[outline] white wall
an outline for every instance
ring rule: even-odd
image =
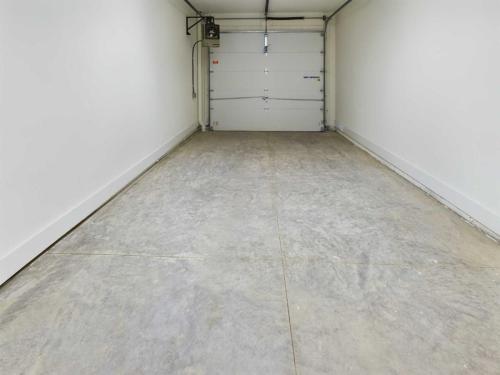
[[[191,39],[185,36],[185,19],[179,8],[164,0],[2,0],[0,4],[0,284],[140,173],[164,153],[192,132],[196,124],[196,105],[191,96]]]
[[[347,135],[393,164],[498,235],[500,228],[500,0],[467,1],[463,0],[354,0],[339,16],[336,23],[337,109],[337,124]]]

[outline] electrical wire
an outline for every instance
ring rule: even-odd
[[[203,41],[202,39],[195,42],[192,48],[192,97],[196,99],[197,95],[195,88],[195,64],[194,59],[195,49],[198,44]]]

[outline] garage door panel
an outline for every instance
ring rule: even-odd
[[[322,122],[321,124],[322,116],[311,110],[274,110],[267,113],[268,115],[266,119],[268,126],[264,131],[321,131]],[[310,123],[314,120],[315,124]]]
[[[268,37],[270,53],[321,53],[323,49],[323,35],[319,32],[312,32],[298,33],[294,32],[286,33],[278,33],[270,32]],[[262,53],[264,46],[264,33],[221,33],[221,46],[212,52],[226,53],[236,53],[240,52],[247,53]]]
[[[322,124],[322,108],[320,102],[295,101],[277,101],[271,100],[265,101],[261,99],[243,99],[241,100],[229,100],[219,101],[217,100],[212,102],[212,113],[215,119],[213,125],[216,130],[225,131],[320,131]]]
[[[293,54],[268,54],[268,56],[262,54],[213,54],[211,60],[211,70],[216,73],[221,72],[260,72],[264,73],[279,72],[297,72],[301,73],[314,71],[312,72],[320,73],[322,69],[323,59],[322,55],[312,54],[297,55]]]
[[[218,53],[262,53],[264,46],[264,35],[261,33],[221,33],[220,40],[220,47],[212,51]]]
[[[237,100],[216,100],[211,102],[212,114],[213,119],[212,126],[217,130],[229,131],[230,130],[236,131],[241,130],[270,130],[265,128],[266,120],[265,102],[261,99],[241,99]]]
[[[289,98],[294,99],[300,98],[311,99],[322,99],[323,95],[322,91],[323,85],[322,74],[318,72],[313,72],[307,71],[300,75],[295,72],[273,72],[269,74],[266,83],[266,87],[268,90],[268,96],[273,97]]]
[[[322,124],[322,102],[304,101],[270,100],[269,101],[265,109],[267,123],[272,124],[280,130],[299,131],[320,131]]]
[[[278,54],[274,53],[268,55],[264,62],[266,67],[270,72],[277,71],[285,71],[300,72],[313,70],[314,71],[321,71],[323,64],[323,58],[321,54]]]
[[[314,110],[322,116],[322,101],[308,100],[268,100],[266,104],[266,108],[269,108],[273,110]]]
[[[245,53],[223,54],[218,53],[212,55],[211,62],[211,70],[215,72],[226,71],[242,72],[255,71],[264,72],[265,56],[263,53]]]
[[[266,106],[266,101],[261,98],[250,98],[248,99],[232,99],[222,100],[216,99],[212,100],[211,106],[214,112],[229,109],[233,111],[242,111],[250,110],[255,110],[259,111],[263,110]]]
[[[213,81],[211,88],[211,97],[216,98],[240,96],[263,96],[264,92],[263,87],[266,86],[267,79],[262,72],[218,72],[218,79]]]
[[[211,55],[211,70],[216,72],[221,71],[259,71],[264,72],[267,68],[267,71],[302,71],[306,70],[321,71],[323,64],[323,56],[320,54],[297,54],[275,53],[270,53],[266,56],[263,52],[259,53],[235,53],[231,54],[215,53]]]
[[[295,100],[304,99],[313,100],[317,100],[322,101],[322,97],[321,93],[313,95],[308,92],[295,90],[294,91],[290,90],[276,90],[272,91],[268,91],[266,96],[272,99],[278,99],[285,100],[283,99]]]
[[[313,77],[321,77],[318,72],[307,72],[302,75],[298,75],[294,72],[275,72],[265,75],[260,72],[218,72],[220,78],[213,83],[211,89],[211,98],[225,98],[247,96],[263,96],[294,99],[302,98],[309,99],[322,99],[322,79]]]
[[[229,90],[224,92],[216,91],[211,92],[211,100],[220,100],[224,99],[227,100],[231,99],[252,98],[261,98],[264,96],[262,91],[252,90]]]
[[[323,47],[323,38],[321,32],[316,32],[312,33],[269,33],[269,53],[316,53],[321,54]]]

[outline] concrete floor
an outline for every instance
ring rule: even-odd
[[[313,134],[275,133],[199,133],[0,289],[0,374],[461,374],[500,374],[500,246],[425,194],[334,133]]]

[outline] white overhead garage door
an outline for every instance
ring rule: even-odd
[[[264,54],[264,33],[245,32],[247,33],[221,33],[221,48],[211,49],[210,60],[210,92],[211,126],[216,130],[271,131],[320,131],[323,126],[323,35],[319,32],[294,32],[270,33],[268,54]]]

